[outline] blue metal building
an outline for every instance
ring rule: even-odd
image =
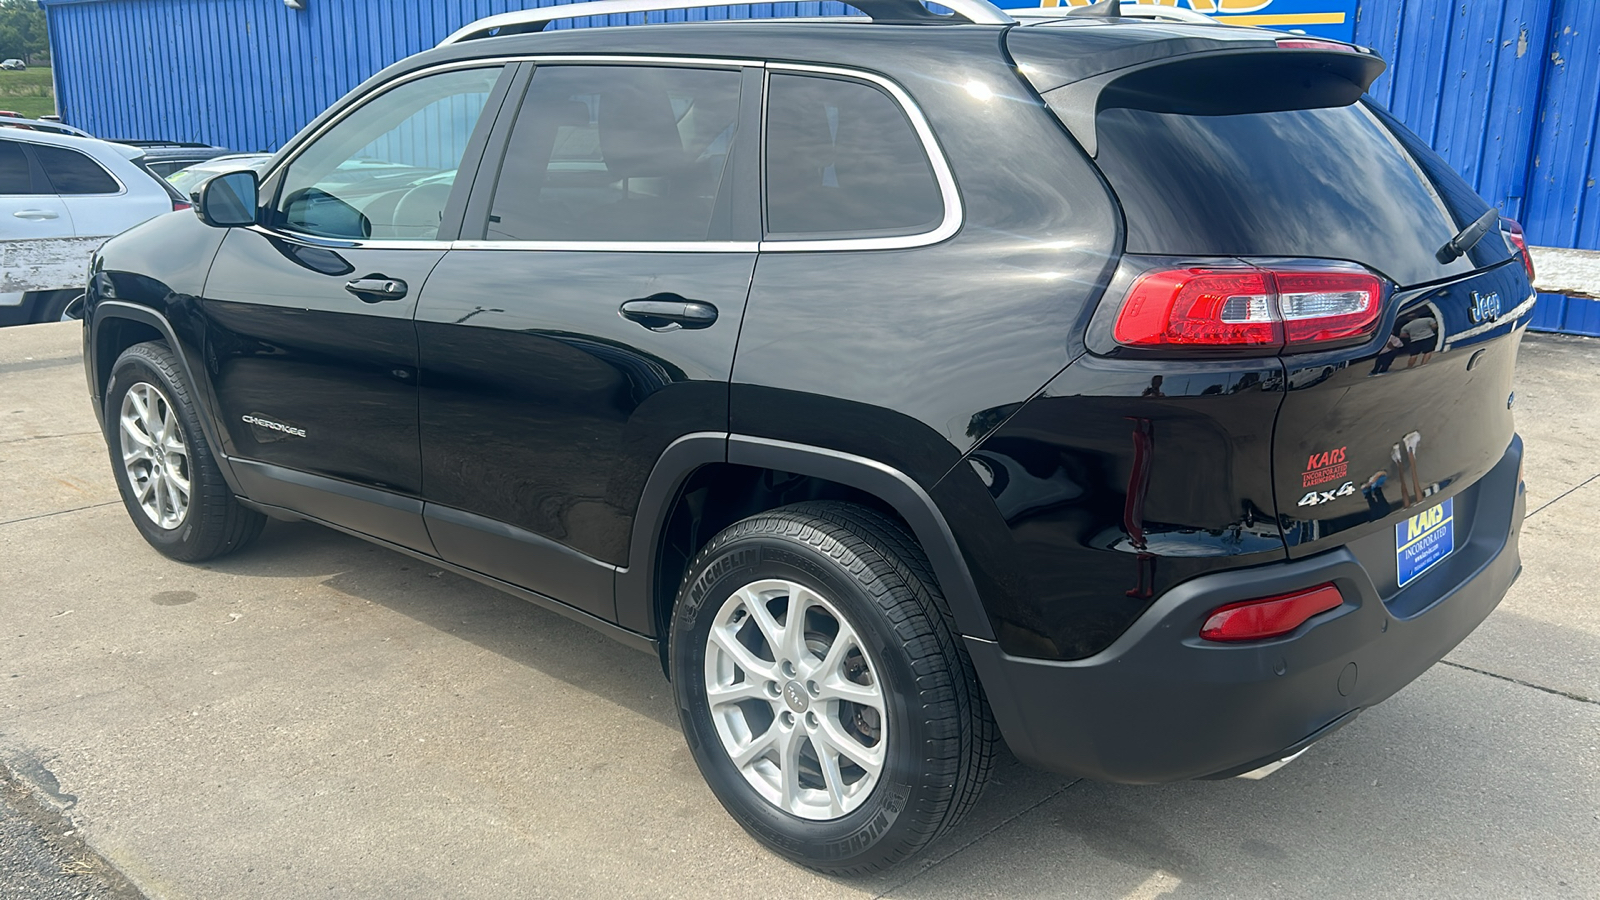
[[[1524,223],[1532,244],[1600,250],[1600,144],[1600,1],[1585,0],[1158,0],[1207,12],[1250,12],[1235,18],[1348,37],[1373,47],[1392,63],[1372,92],[1429,141],[1487,197]],[[278,0],[43,0],[47,8],[60,111],[66,121],[102,136],[126,139],[198,140],[244,150],[275,150],[324,107],[383,66],[433,45],[446,34],[477,18],[552,0],[305,0],[299,11]],[[652,20],[809,15],[848,12],[840,3],[827,1],[708,8],[652,15]],[[1080,5],[1088,0],[1042,0],[1045,5]],[[1030,5],[1041,0],[1011,0],[1001,5]]]

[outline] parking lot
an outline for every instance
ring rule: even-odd
[[[735,825],[707,790],[680,736],[668,686],[654,661],[527,603],[315,525],[274,523],[248,552],[196,568],[154,553],[127,522],[88,406],[75,323],[0,329],[0,744],[0,762],[67,815],[86,842],[151,898],[714,897],[1600,897],[1600,612],[1594,574],[1600,511],[1600,341],[1531,334],[1524,342],[1516,391],[1529,495],[1521,580],[1487,624],[1420,680],[1267,779],[1133,787],[1088,783],[1030,770],[1005,757],[975,813],[937,848],[902,869],[859,881],[825,879],[769,855]]]

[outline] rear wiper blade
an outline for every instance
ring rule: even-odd
[[[1436,258],[1440,264],[1447,264],[1459,258],[1471,249],[1491,230],[1498,226],[1501,212],[1496,208],[1491,208],[1456,235],[1436,252]]]

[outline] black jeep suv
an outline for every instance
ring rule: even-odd
[[[131,519],[161,553],[190,562],[241,549],[271,516],[315,520],[522,596],[662,658],[692,752],[714,792],[747,830],[782,855],[833,873],[863,872],[908,858],[954,824],[979,796],[1000,736],[1028,764],[1086,777],[1133,783],[1239,775],[1273,767],[1416,678],[1487,617],[1518,574],[1522,446],[1512,427],[1512,369],[1533,296],[1519,236],[1421,141],[1363,95],[1384,64],[1363,49],[1304,37],[1113,11],[1013,18],[980,0],[955,0],[939,15],[911,0],[857,0],[862,19],[717,22],[540,31],[557,17],[691,6],[687,0],[625,0],[499,15],[380,73],[305,128],[265,172],[221,175],[196,192],[196,212],[166,215],[108,242],[93,263],[86,302],[85,367]]]

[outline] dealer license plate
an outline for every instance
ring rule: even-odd
[[[1414,515],[1395,526],[1396,536],[1398,584],[1402,587],[1419,577],[1448,556],[1455,549],[1453,507],[1453,499],[1449,499],[1429,509]]]

